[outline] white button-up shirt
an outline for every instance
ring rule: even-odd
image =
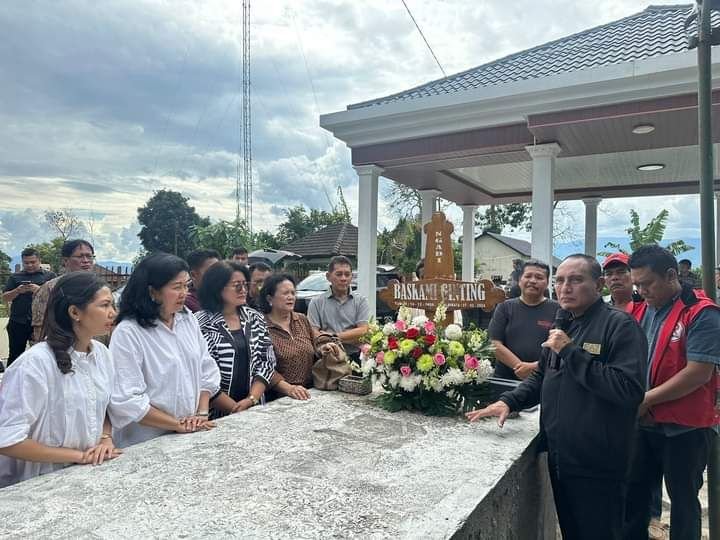
[[[187,309],[175,314],[172,330],[159,320],[154,327],[142,328],[134,319],[126,319],[120,322],[112,334],[110,348],[115,362],[117,377],[111,400],[110,416],[114,430],[113,438],[116,446],[123,447],[148,440],[168,432],[163,429],[139,425],[152,406],[176,418],[186,417],[196,413],[201,391],[207,391],[213,396],[219,391],[220,373],[216,363],[210,355],[196,318]]]
[[[63,375],[57,366],[54,354],[46,342],[37,344],[21,355],[7,370],[0,385],[0,447],[5,448],[29,439],[51,447],[62,447],[84,451],[99,443],[115,377],[112,361],[108,349],[98,341],[92,341],[90,353],[70,352],[73,372]],[[31,462],[0,455],[0,488],[8,485],[62,468],[69,464]]]

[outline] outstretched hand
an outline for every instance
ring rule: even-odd
[[[471,423],[481,418],[492,417],[498,417],[498,426],[502,428],[507,418],[511,411],[508,405],[501,401],[493,403],[482,409],[470,411],[465,415]]]

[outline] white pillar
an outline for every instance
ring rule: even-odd
[[[552,268],[553,256],[553,204],[554,198],[553,183],[556,157],[562,149],[557,143],[539,144],[525,147],[532,158],[532,239],[531,253],[532,257],[544,261]]]
[[[424,225],[430,222],[433,213],[436,207],[435,202],[441,191],[434,189],[427,189],[425,190],[419,190],[421,197],[421,257],[425,258],[426,240],[426,235],[424,231]]]
[[[716,224],[715,228],[716,240],[716,248],[715,252],[717,260],[715,261],[715,265],[720,264],[720,191],[715,191],[716,207]]]
[[[358,293],[366,297],[368,303],[371,316],[375,316],[376,302],[377,239],[378,180],[383,169],[374,165],[355,166],[359,179],[358,220],[358,253],[357,262],[358,284]]]
[[[475,212],[478,206],[474,205],[462,205],[463,217],[462,264],[462,281],[475,281],[475,245],[474,224]]]
[[[582,199],[585,205],[585,254],[592,257],[597,257],[597,216],[598,206],[602,199],[599,197],[590,197]]]

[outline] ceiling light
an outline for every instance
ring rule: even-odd
[[[651,163],[649,164],[644,164],[637,167],[637,170],[645,172],[659,171],[665,168],[665,164],[657,163]]]
[[[651,133],[655,130],[655,126],[651,124],[640,124],[636,126],[632,129],[632,133],[637,134],[647,134]]]

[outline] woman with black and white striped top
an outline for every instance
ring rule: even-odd
[[[214,264],[205,272],[198,296],[203,310],[195,313],[208,345],[209,352],[218,364],[221,376],[220,393],[211,402],[214,417],[242,411],[260,403],[275,371],[275,356],[264,318],[261,314],[246,305],[247,294],[250,278],[248,269],[244,265],[222,261]]]

